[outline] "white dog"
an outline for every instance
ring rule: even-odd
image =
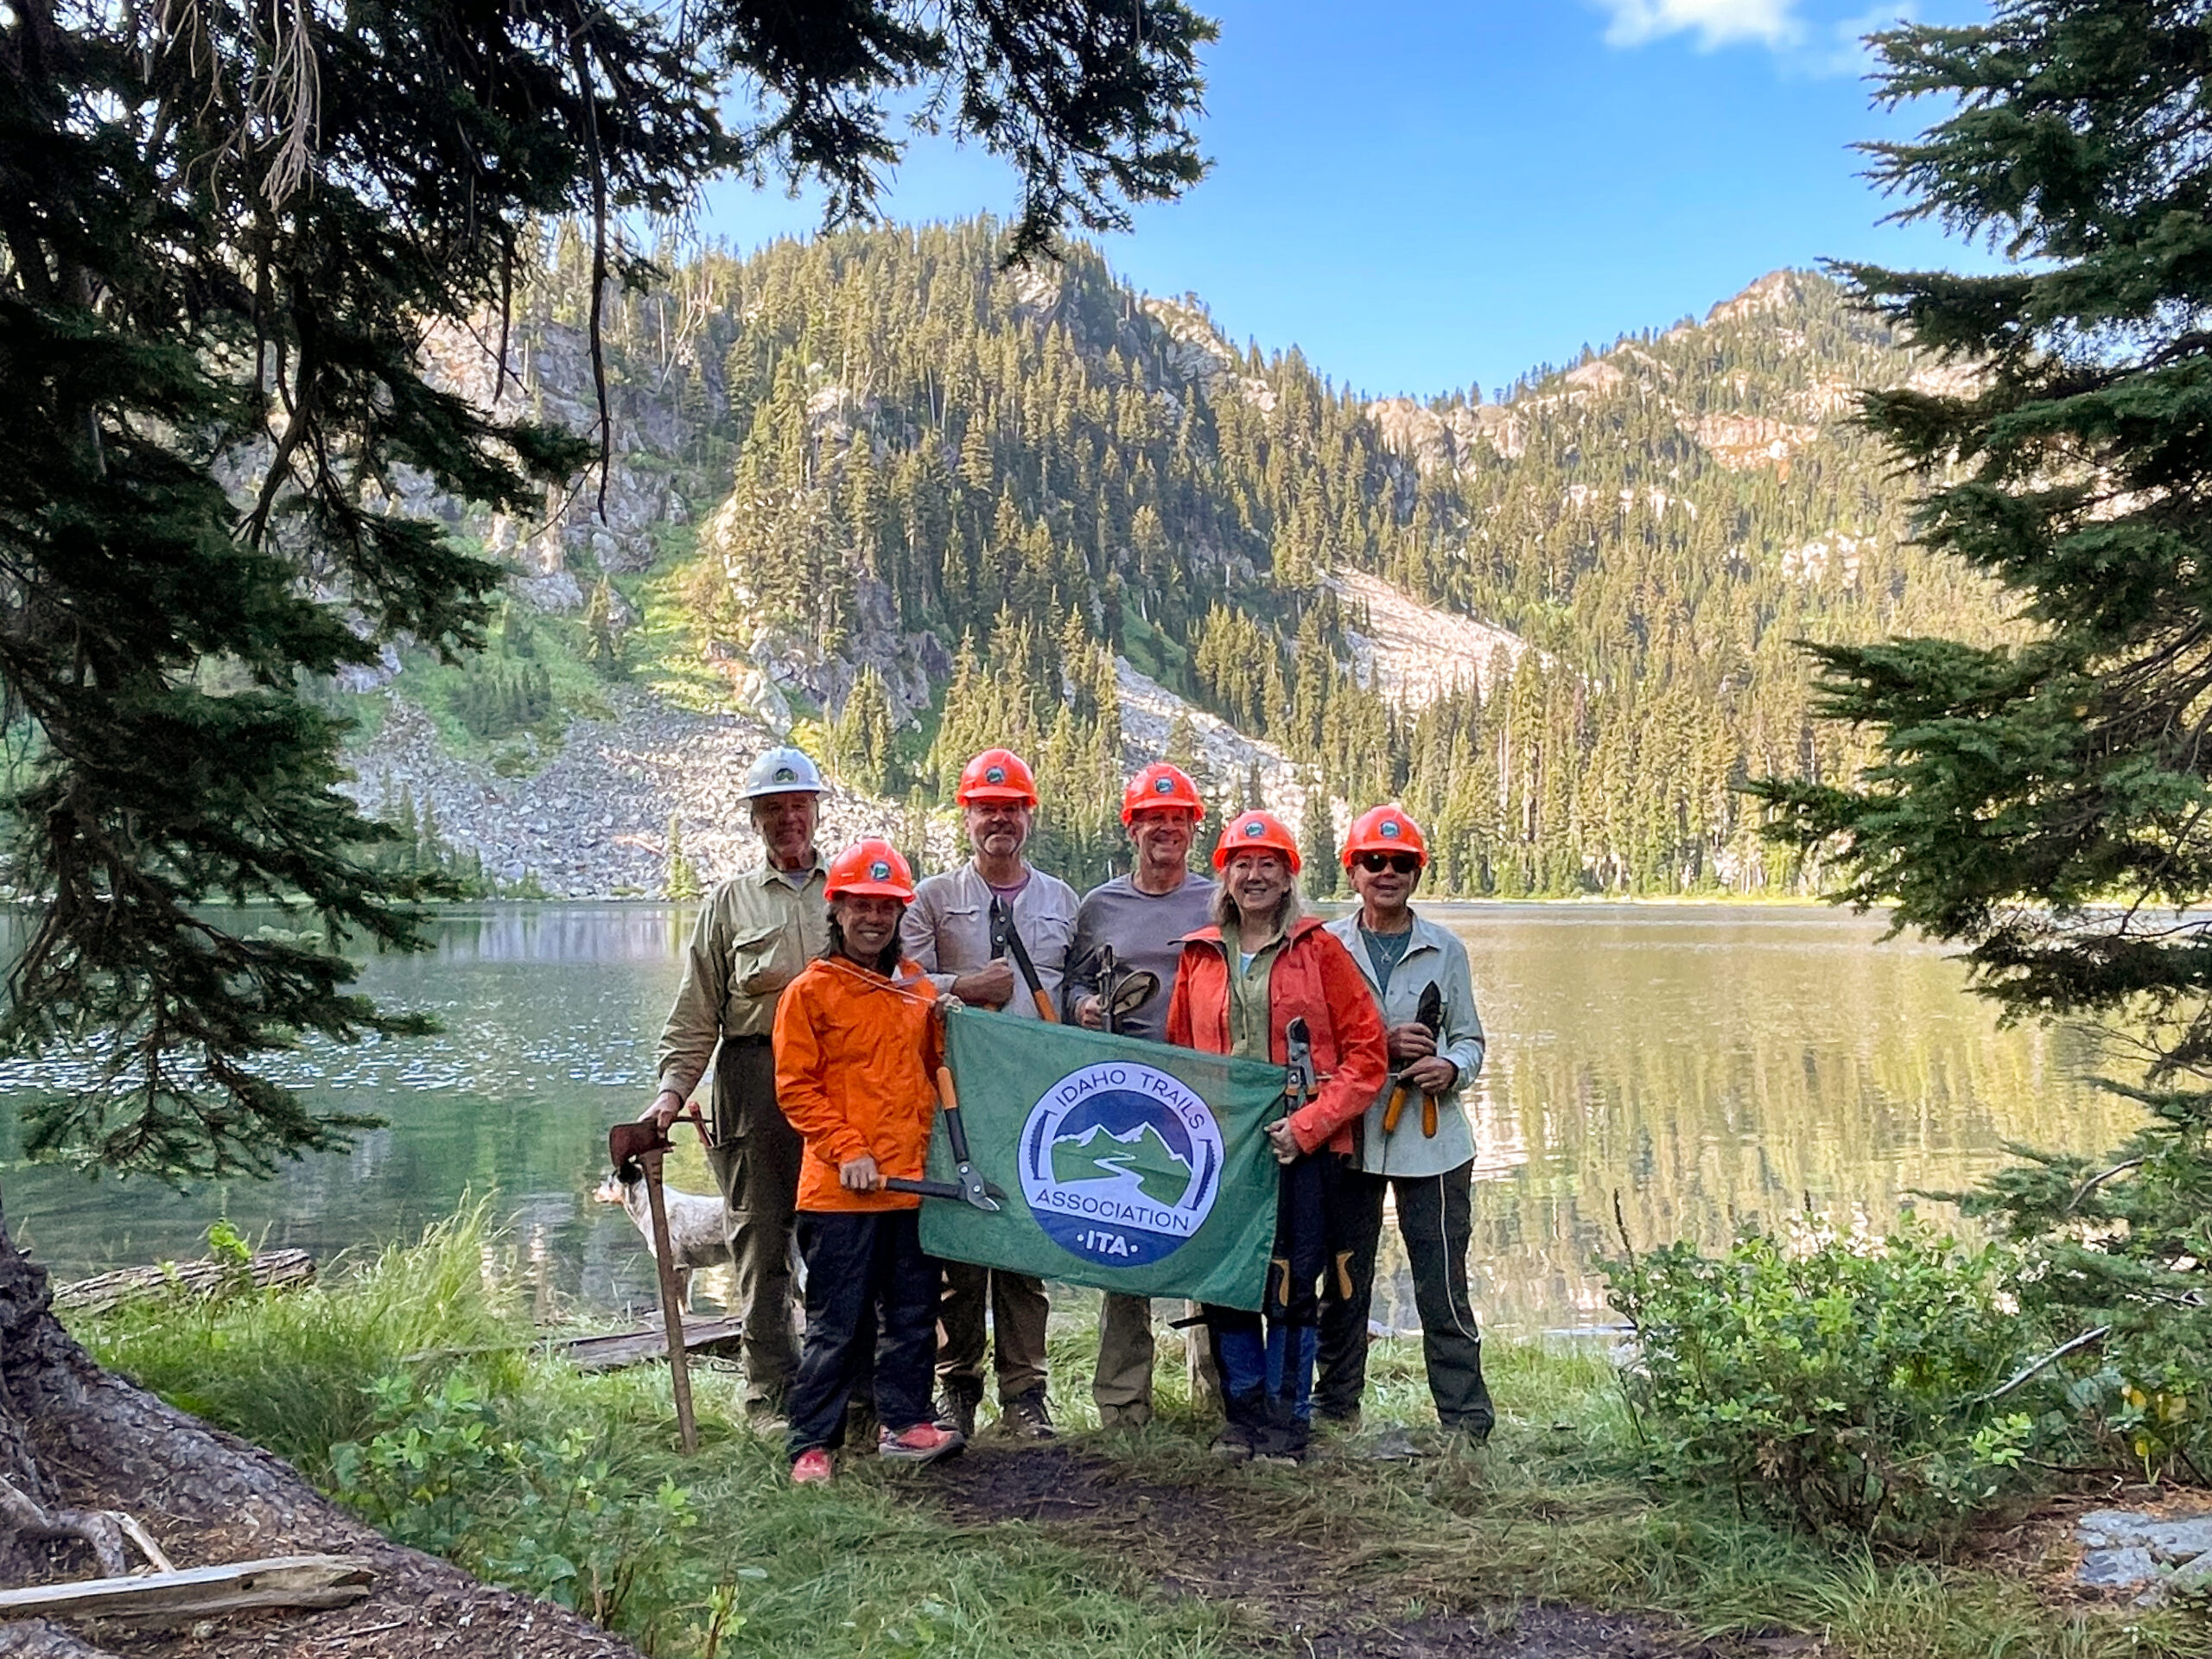
[[[693,1269],[731,1264],[725,1231],[725,1207],[720,1194],[701,1195],[664,1186],[664,1196],[680,1304],[690,1309]],[[598,1202],[621,1205],[641,1234],[650,1252],[653,1248],[650,1199],[641,1170],[631,1164],[610,1175],[594,1191]]]

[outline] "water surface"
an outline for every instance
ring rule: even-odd
[[[2034,1028],[2002,1031],[1938,948],[1879,938],[1880,923],[1816,909],[1476,905],[1433,910],[1468,942],[1491,1056],[1476,1090],[1481,1151],[1473,1267],[1478,1312],[1524,1332],[1607,1322],[1595,1258],[1617,1248],[1614,1198],[1637,1246],[1684,1235],[1717,1246],[1740,1224],[1813,1207],[1886,1225],[1914,1189],[1961,1187],[2002,1163],[2005,1141],[2101,1151],[2126,1137],[2138,1115],[2083,1081],[2094,1065],[2078,1039]],[[194,1254],[213,1217],[326,1258],[346,1248],[404,1237],[452,1209],[466,1192],[495,1190],[514,1224],[515,1251],[549,1310],[572,1298],[604,1308],[651,1303],[651,1271],[628,1218],[589,1197],[604,1172],[605,1128],[645,1103],[657,1034],[677,982],[689,913],[658,906],[514,906],[448,915],[428,957],[370,960],[362,988],[379,999],[435,1013],[447,1028],[434,1038],[302,1052],[280,1069],[315,1102],[388,1118],[347,1151],[288,1166],[275,1180],[208,1185],[181,1195],[20,1163],[12,1112],[0,1114],[6,1217],[17,1236],[65,1279],[119,1265]],[[0,1097],[52,1086],[52,1073],[23,1065],[0,1069]],[[672,1166],[677,1185],[709,1191],[702,1160],[687,1147]],[[1410,1298],[1384,1294],[1379,1316],[1411,1325]]]

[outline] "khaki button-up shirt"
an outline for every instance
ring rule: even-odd
[[[940,990],[948,990],[955,976],[986,967],[992,959],[989,916],[993,891],[971,862],[922,880],[902,921],[900,940],[903,950],[923,965]],[[1047,999],[1058,1008],[1068,949],[1073,936],[1077,900],[1072,888],[1058,878],[1032,868],[1027,882],[1010,905],[1013,921],[1033,962]],[[1034,1001],[1016,963],[1014,991],[1004,1011],[1018,1017],[1038,1017]]]
[[[656,1065],[659,1086],[688,1096],[713,1058],[721,1038],[772,1035],[779,995],[827,946],[826,867],[817,856],[813,867],[786,874],[765,866],[715,885],[701,909],[686,955],[683,976],[659,1042]]]

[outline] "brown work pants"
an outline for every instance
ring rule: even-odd
[[[988,1309],[991,1351],[1001,1404],[1006,1404],[1046,1382],[1046,1333],[1050,1306],[1040,1279],[966,1263],[947,1262],[938,1315],[938,1376],[942,1387],[975,1401],[982,1398]]]
[[[777,1106],[772,1045],[764,1039],[725,1039],[718,1051],[713,1093],[715,1146],[707,1156],[725,1202],[725,1223],[734,1269],[736,1312],[743,1323],[741,1352],[747,1380],[747,1408],[783,1410],[797,1363],[791,1248],[803,1141]]]
[[[1091,1389],[1103,1427],[1135,1428],[1150,1421],[1152,1414],[1152,1381],[1156,1352],[1149,1298],[1108,1292],[1102,1298],[1099,1351]],[[1193,1325],[1184,1332],[1192,1405],[1209,1408],[1219,1402],[1218,1382],[1204,1327]],[[1186,1313],[1196,1313],[1196,1305],[1183,1304]]]

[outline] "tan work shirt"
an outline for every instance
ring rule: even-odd
[[[948,990],[956,976],[984,968],[991,962],[989,909],[995,893],[971,862],[923,880],[901,923],[901,950],[921,963],[940,990]],[[1072,888],[1058,878],[1031,867],[1027,880],[1010,905],[1011,914],[1048,1000],[1058,1008],[1069,945],[1073,937],[1078,900]],[[1038,1018],[1034,1001],[1016,964],[1014,990],[1004,1011],[1018,1017]]]
[[[827,946],[826,868],[818,855],[812,868],[785,874],[765,865],[715,885],[702,905],[686,953],[683,975],[658,1046],[657,1071],[659,1086],[688,1096],[714,1057],[721,1038],[771,1036],[779,994]]]

